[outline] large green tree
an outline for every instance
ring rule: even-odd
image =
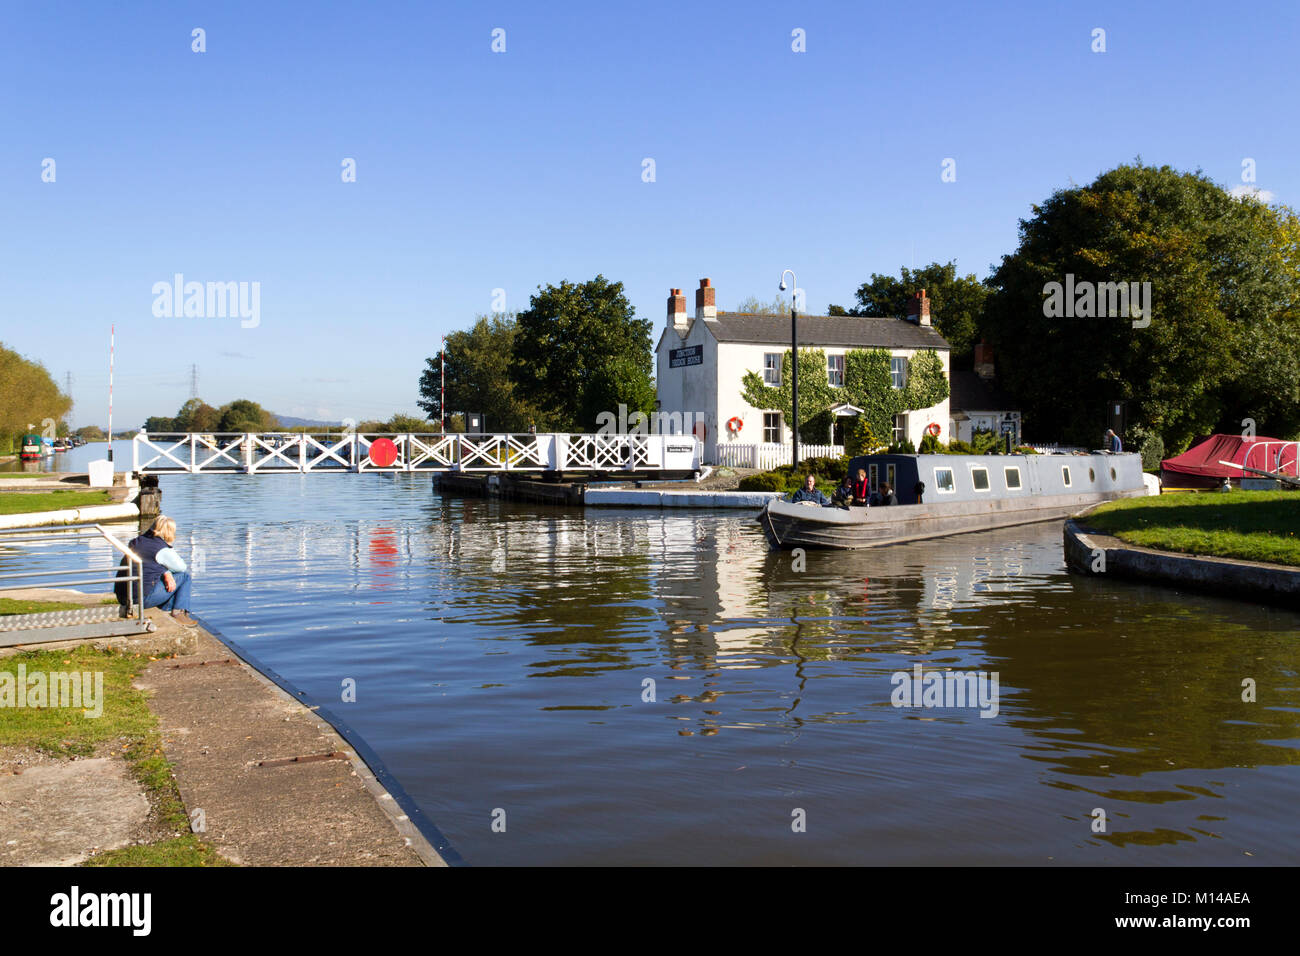
[[[539,427],[547,430],[594,431],[601,412],[618,413],[620,403],[627,405],[629,414],[653,412],[655,392],[652,382],[651,321],[637,318],[620,282],[612,282],[600,275],[584,283],[561,282],[559,286],[547,285],[530,298],[530,308],[518,314],[510,377],[520,393],[539,408]]]
[[[273,415],[255,402],[245,399],[239,399],[222,406],[218,411],[218,421],[217,430],[221,432],[260,432],[278,429],[278,423]]]
[[[968,359],[977,340],[979,322],[990,289],[973,274],[958,276],[955,261],[942,264],[936,262],[918,269],[901,268],[899,277],[873,273],[869,281],[861,285],[855,295],[857,305],[847,309],[832,304],[827,311],[832,315],[884,316],[902,317],[906,315],[908,301],[917,291],[926,290],[934,325],[952,347],[952,359],[960,364]]]
[[[72,399],[62,392],[43,365],[0,345],[0,451],[11,451],[15,439],[33,427],[40,433],[58,434],[57,425],[72,406]],[[46,420],[54,420],[56,427],[52,430],[46,429]]]
[[[1096,446],[1106,425],[1105,404],[1110,399],[1129,401],[1129,423],[1142,432],[1160,436],[1171,453],[1185,448],[1195,436],[1215,430],[1242,431],[1242,419],[1254,419],[1260,434],[1292,435],[1300,426],[1300,230],[1290,210],[1231,195],[1203,175],[1138,163],[1104,172],[1090,185],[1056,191],[1020,224],[1020,246],[994,272],[981,327],[995,348],[1001,380],[1025,408],[1027,429],[1032,435]],[[1053,282],[1082,291],[1111,283],[1150,283],[1149,319],[1117,314],[1075,318],[1087,303],[1081,297],[1065,315],[1055,315]]]
[[[536,422],[537,412],[521,395],[509,376],[517,328],[514,314],[499,314],[492,316],[479,316],[471,329],[449,333],[446,342],[446,402],[448,416],[454,411],[481,412],[490,431],[523,431]],[[419,404],[434,422],[442,419],[442,363],[439,355],[428,359],[419,381]]]
[[[800,438],[804,441],[814,443],[823,441],[831,426],[829,409],[838,404],[847,403],[863,409],[863,415],[876,436],[889,436],[895,415],[932,407],[949,396],[949,386],[940,357],[932,350],[921,350],[912,357],[903,389],[892,388],[890,351],[885,349],[857,349],[846,352],[844,386],[836,387],[828,384],[826,355],[822,349],[799,349]],[[787,350],[782,358],[780,386],[767,386],[758,372],[750,370],[742,379],[742,398],[756,409],[780,409],[787,423],[793,421],[793,393],[790,354]]]

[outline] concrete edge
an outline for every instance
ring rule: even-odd
[[[95,505],[82,508],[0,516],[0,529],[24,528],[67,525],[73,524],[139,518],[139,506],[130,502],[108,505]]]
[[[1093,577],[1117,577],[1144,582],[1192,588],[1234,598],[1300,608],[1300,568],[1223,558],[1160,551],[1129,544],[1115,537],[1089,530],[1077,516],[1066,520],[1063,526],[1063,547],[1066,564],[1071,572]]]
[[[411,848],[426,865],[435,867],[468,865],[436,826],[418,806],[360,735],[330,710],[315,702],[276,671],[268,667],[197,615],[193,615],[205,633],[224,646],[247,665],[255,678],[266,685],[280,698],[298,705],[323,722],[318,728],[340,740],[339,749],[347,753],[354,770],[399,833],[408,840]]]

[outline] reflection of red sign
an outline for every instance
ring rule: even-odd
[[[392,440],[385,438],[379,438],[372,442],[369,449],[369,459],[376,467],[387,467],[392,465],[398,457],[398,449]]]

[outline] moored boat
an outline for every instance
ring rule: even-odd
[[[825,507],[775,499],[763,507],[758,519],[771,546],[778,549],[807,548],[857,549],[1064,518],[1102,501],[1151,494],[1138,455],[1096,453],[1085,455],[878,455],[854,457],[849,466],[849,476],[855,476],[859,468],[867,470],[873,490],[881,480],[896,489],[899,505],[872,507]]]
[[[44,456],[44,448],[42,438],[38,433],[24,434],[21,440],[19,455],[21,461],[36,461]]]

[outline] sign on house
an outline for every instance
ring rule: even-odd
[[[694,365],[701,365],[703,360],[703,345],[697,345],[688,347],[670,350],[670,368],[676,368]]]

